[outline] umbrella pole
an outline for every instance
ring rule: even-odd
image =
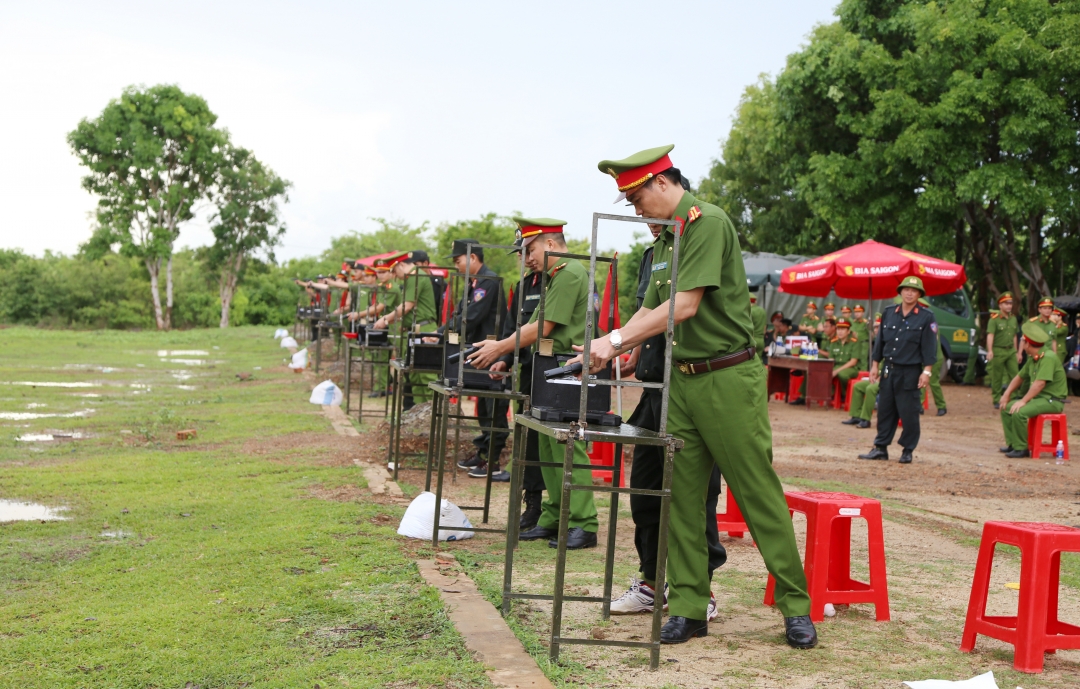
[[[868,367],[872,365],[872,358],[874,335],[873,331],[874,319],[872,282],[872,278],[868,278],[869,291],[868,300],[868,311],[870,315],[870,318],[868,330],[868,345],[869,349],[867,363]]]

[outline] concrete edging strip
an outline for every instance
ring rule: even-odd
[[[487,674],[494,686],[521,689],[555,689],[507,625],[498,610],[480,594],[472,580],[461,571],[448,576],[439,571],[437,561],[418,559],[417,564],[421,574],[428,584],[437,588],[455,626],[464,638],[468,649],[479,661],[489,668]]]

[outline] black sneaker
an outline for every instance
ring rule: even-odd
[[[494,471],[491,478],[492,482],[509,483],[511,478],[510,472],[504,470],[502,471]]]
[[[525,509],[521,516],[519,526],[522,531],[526,531],[536,526],[541,515],[542,509],[542,491],[524,491],[524,497]]]
[[[857,425],[862,420],[858,417],[853,416],[848,419],[841,422],[842,424],[847,425]]]
[[[477,454],[475,454],[470,457],[457,463],[458,467],[464,469],[471,469],[479,465],[485,464],[485,460]]]
[[[467,474],[469,478],[487,479],[487,463],[482,461],[481,463],[471,468]],[[498,467],[495,467],[493,472],[498,471]]]
[[[947,409],[945,408],[941,408],[937,410],[936,415],[940,417],[941,416],[943,416],[947,414]]]

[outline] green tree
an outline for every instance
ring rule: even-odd
[[[247,260],[253,253],[262,252],[273,262],[273,248],[279,244],[286,229],[278,214],[278,205],[288,201],[287,191],[291,184],[281,178],[255,158],[248,149],[228,146],[222,154],[223,162],[218,169],[214,192],[216,209],[212,217],[215,242],[208,253],[209,268],[219,273],[220,327],[225,328],[229,326],[230,308]]]
[[[99,256],[107,248],[119,243],[121,254],[143,260],[149,276],[156,324],[159,329],[171,328],[173,302],[172,251],[182,223],[193,217],[195,204],[205,197],[221,159],[222,148],[227,141],[227,133],[214,127],[217,118],[201,97],[185,93],[173,85],[160,85],[147,88],[129,87],[94,120],[84,119],[66,138],[72,150],[89,172],[82,180],[83,188],[99,197],[97,209],[98,227],[86,248]],[[163,310],[159,293],[159,276],[165,266],[166,302]]]

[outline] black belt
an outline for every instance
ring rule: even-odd
[[[695,362],[680,361],[676,362],[676,366],[679,371],[685,374],[699,374],[724,369],[752,359],[755,355],[755,351],[754,347],[749,347],[744,350],[705,361]]]

